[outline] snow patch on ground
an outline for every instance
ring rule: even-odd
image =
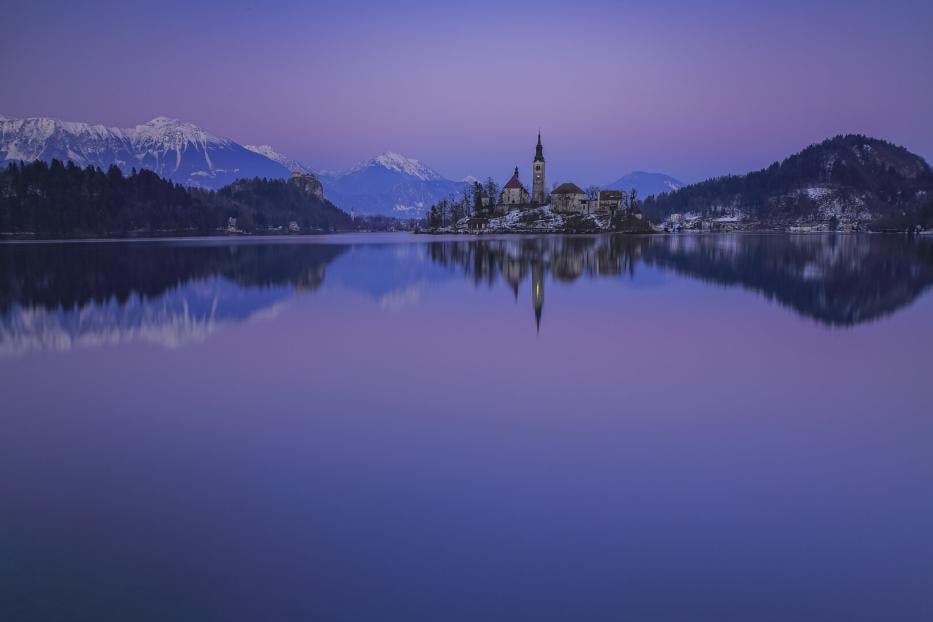
[[[812,200],[820,200],[828,195],[832,194],[833,190],[829,188],[821,187],[807,187],[804,191],[808,197]]]
[[[550,204],[536,208],[523,210],[515,209],[502,216],[490,219],[486,227],[486,231],[511,230],[548,230],[561,228],[564,224],[564,218],[552,210]]]

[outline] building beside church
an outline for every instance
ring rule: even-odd
[[[613,215],[623,208],[625,204],[625,192],[616,190],[600,190],[588,199],[586,192],[575,184],[567,182],[552,190],[550,199],[552,208],[555,212],[568,214],[573,213],[586,214]]]
[[[566,182],[556,187],[551,193],[551,205],[553,210],[559,213],[579,213],[584,211],[586,195],[584,191],[574,183]]]
[[[594,198],[587,201],[586,208],[587,213],[594,214],[613,214],[622,209],[625,195],[623,191],[617,190],[599,190]]]

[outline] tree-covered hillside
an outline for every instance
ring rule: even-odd
[[[859,135],[844,135],[826,140],[759,171],[739,176],[726,176],[687,186],[675,192],[647,198],[643,209],[654,220],[661,220],[673,213],[694,213],[708,216],[731,211],[738,211],[765,224],[784,224],[838,220],[869,224],[916,214],[933,195],[933,171],[925,160],[903,148],[884,141]]]
[[[84,168],[54,160],[50,164],[40,161],[24,164],[13,163],[0,171],[0,234],[46,238],[101,236],[192,234],[210,235],[224,230],[231,217],[236,219],[236,228],[241,231],[258,233],[288,229],[289,222],[296,222],[301,232],[348,230],[353,226],[350,216],[291,181],[255,179],[239,181],[217,192],[186,188],[163,179],[151,171],[140,170],[126,176],[114,165],[105,172],[95,167]]]

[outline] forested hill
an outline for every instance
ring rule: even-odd
[[[54,160],[50,164],[40,161],[23,164],[14,163],[0,170],[0,236],[59,238],[96,236],[105,237],[184,234],[212,235],[224,231],[235,217],[235,230],[250,233],[266,233],[298,228],[302,233],[348,230],[353,226],[351,217],[296,180],[240,180],[216,192],[184,187],[163,179],[151,171],[141,170],[126,176],[115,165],[104,171],[92,166],[84,168]]]
[[[933,196],[933,170],[923,158],[889,142],[860,135],[844,135],[826,140],[759,171],[740,176],[726,176],[687,186],[675,192],[647,198],[643,208],[652,220],[659,221],[674,213],[707,215],[734,214],[766,224],[780,225],[821,222],[845,222],[869,225],[910,219],[920,214]]]

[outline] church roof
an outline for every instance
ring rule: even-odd
[[[523,187],[518,177],[518,169],[516,168],[515,172],[509,181],[505,184],[504,189],[519,189]]]
[[[551,194],[585,194],[584,191],[575,184],[570,182],[567,182],[560,185],[551,192]]]

